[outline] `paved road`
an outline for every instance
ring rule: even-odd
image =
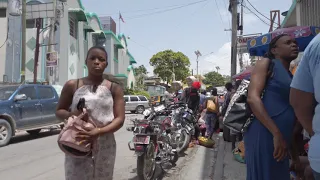
[[[26,134],[23,134],[14,138],[11,144],[5,147],[0,148],[0,179],[5,180],[64,180],[64,167],[63,169],[64,156],[58,147],[56,142],[59,131],[53,131],[51,132],[43,132],[39,137],[35,139]],[[125,127],[116,132],[117,150],[117,155],[114,179],[119,180],[136,180],[136,158],[133,152],[128,149],[127,142],[132,137],[132,133],[126,131]],[[127,115],[126,123],[131,122],[127,119],[136,117],[139,115]]]

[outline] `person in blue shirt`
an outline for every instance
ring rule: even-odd
[[[290,86],[292,79],[292,75],[288,69],[292,60],[296,59],[299,53],[296,40],[289,35],[281,34],[271,40],[267,54],[267,58],[257,61],[251,75],[247,101],[254,115],[252,122],[244,134],[245,152],[245,158],[247,169],[247,180],[290,180],[288,151],[292,141],[294,127],[296,122],[294,111],[289,102]],[[271,63],[273,63],[273,69],[269,69]],[[260,97],[263,93],[263,98]]]
[[[299,122],[300,122],[304,129],[308,132],[311,137],[309,144],[308,156],[310,163],[310,165],[314,172],[314,176],[315,180],[320,180],[320,104],[319,106],[320,98],[320,34],[318,34],[310,43],[304,52],[303,58],[299,64],[294,76],[291,86],[290,98],[290,102],[293,107]]]

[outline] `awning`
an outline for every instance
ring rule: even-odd
[[[106,39],[105,33],[103,31],[100,30],[92,32],[93,37],[94,36],[97,36],[98,38],[102,38]]]
[[[130,53],[131,52],[127,51],[127,55],[129,56],[130,61],[130,65],[135,64],[137,63],[134,58]]]
[[[83,9],[79,8],[69,8],[68,11],[70,13],[76,14],[75,15],[78,21],[82,21],[86,22],[88,21],[85,13]]]
[[[87,32],[95,32],[93,28],[90,26],[86,24],[84,24],[84,31]]]

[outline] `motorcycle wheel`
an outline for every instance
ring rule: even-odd
[[[154,176],[156,169],[155,154],[155,146],[153,142],[151,141],[149,145],[147,146],[145,151],[142,155],[138,156],[137,161],[137,174],[139,179],[144,180],[152,180]]]
[[[185,130],[181,130],[181,132],[177,147],[177,149],[176,149],[178,153],[180,153],[184,151],[188,148],[191,138],[191,134],[189,133]],[[182,143],[181,141],[182,139]],[[181,138],[182,137],[184,138]]]
[[[175,164],[178,160],[179,157],[178,152],[175,152],[171,157],[170,162],[171,164]]]

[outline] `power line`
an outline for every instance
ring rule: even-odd
[[[150,11],[154,10],[165,9],[179,6],[186,5],[188,4],[185,3],[183,4],[179,4],[167,6],[153,8],[145,9],[134,10],[126,11],[121,12],[121,14],[126,14],[140,12]],[[118,12],[114,12],[116,13],[103,14],[99,14],[100,16],[113,15],[117,15],[120,13]]]
[[[254,7],[249,0],[247,0],[247,1],[252,8],[262,16],[267,19],[271,22],[272,22],[272,20],[263,14],[259,11],[258,12],[257,8]],[[272,23],[274,23],[279,26],[280,26],[278,23],[274,22]]]
[[[227,12],[228,16],[227,14],[228,18],[229,28],[231,28],[231,20],[229,12],[228,14]],[[226,0],[222,0],[224,4],[224,5],[228,12],[228,7],[225,1]]]
[[[224,23],[222,16],[220,11],[219,6],[217,2],[217,0],[215,0],[215,4],[219,14],[221,22],[222,22],[223,26],[225,26]],[[229,38],[227,31],[226,34],[227,35],[229,40],[230,40],[230,36]],[[229,23],[229,29],[230,27],[230,21]]]
[[[134,19],[148,16],[156,14],[158,14],[166,12],[175,10],[190,6],[204,2],[209,1],[207,0],[200,0],[202,1],[198,1],[190,3],[176,7],[170,8],[165,10],[157,11],[151,13],[147,13],[131,17],[125,19]]]
[[[255,13],[249,8],[246,6],[242,4],[240,5],[244,7],[257,17],[260,21],[269,26],[271,25],[266,22],[259,16]]]

